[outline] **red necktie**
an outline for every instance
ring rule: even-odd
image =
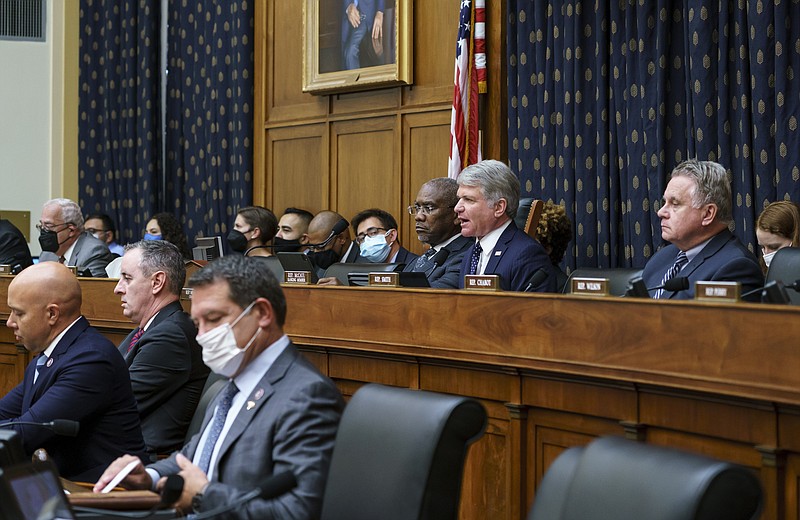
[[[130,353],[138,341],[145,331],[141,328],[139,328],[136,332],[131,339],[130,343],[126,352],[126,354]]]

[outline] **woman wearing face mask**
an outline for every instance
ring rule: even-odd
[[[761,262],[763,270],[766,274],[774,254],[781,248],[790,246],[795,247],[800,246],[800,209],[795,203],[788,201],[778,201],[770,204],[764,209],[758,218],[756,228],[756,233],[758,244],[762,252]]]
[[[252,257],[259,256],[263,257],[272,256],[273,252],[270,244],[278,229],[278,222],[276,216],[268,209],[258,206],[242,207],[237,213],[233,228],[227,235],[228,244],[232,250]]]
[[[192,256],[188,246],[188,239],[180,223],[172,214],[164,212],[156,214],[148,221],[143,239],[146,240],[165,240],[175,245],[180,251],[184,259],[191,259]]]

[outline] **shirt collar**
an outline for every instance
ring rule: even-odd
[[[44,351],[45,356],[49,358],[60,340],[62,339],[69,329],[73,327],[78,320],[82,317],[80,316],[75,320],[57,335],[50,344]]]
[[[290,342],[288,336],[285,334],[269,346],[247,365],[244,370],[233,379],[242,396],[249,396],[280,355],[288,346]]]
[[[461,237],[461,233],[457,233],[445,241],[435,245],[432,247],[438,251],[445,247],[458,238]]]

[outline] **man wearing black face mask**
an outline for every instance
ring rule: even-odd
[[[242,253],[246,256],[272,256],[272,246],[268,244],[276,234],[278,226],[277,218],[270,210],[259,206],[242,207],[237,213],[233,229],[228,233],[227,240],[232,250]]]
[[[290,207],[285,209],[284,214],[282,215],[278,224],[278,231],[275,236],[274,240],[273,253],[286,252],[300,252],[306,250],[305,245],[307,242],[307,233],[309,224],[314,216],[308,211],[298,208]]]
[[[105,269],[114,257],[105,244],[84,230],[84,220],[79,206],[69,199],[57,198],[48,201],[44,204],[40,221],[37,227],[40,232],[39,241],[42,251],[39,261],[57,261],[69,266],[76,266],[79,274],[89,274],[94,277],[107,277]]]
[[[308,231],[305,235],[311,251],[308,256],[318,269],[318,275],[322,276],[327,268],[336,263],[352,263],[356,261],[359,251],[358,246],[353,242],[349,228],[346,228],[336,236],[330,237],[334,225],[344,218],[337,213],[332,211],[322,211],[315,216],[309,224]]]

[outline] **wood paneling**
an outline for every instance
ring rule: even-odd
[[[279,217],[285,208],[291,206],[303,208],[315,212],[328,208],[328,177],[319,174],[328,169],[328,144],[327,125],[323,124],[268,129],[266,132],[267,152],[266,161],[272,171],[281,173],[279,178],[273,177],[264,194],[264,200],[272,200],[271,208]]]

